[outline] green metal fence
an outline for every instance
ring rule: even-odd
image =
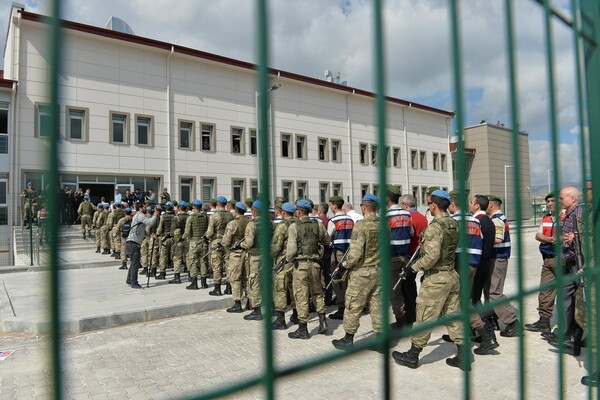
[[[552,7],[550,0],[537,0],[544,13],[545,52],[548,75],[547,89],[550,97],[550,119],[554,188],[559,187],[560,177],[558,146],[559,142],[556,112],[552,25],[557,21],[569,27],[572,33],[575,52],[574,62],[576,74],[579,126],[588,128],[580,130],[582,169],[582,187],[587,188],[592,176],[600,176],[600,157],[587,157],[591,148],[600,148],[600,91],[600,3],[596,0],[571,0],[571,18]],[[365,350],[384,346],[392,340],[411,332],[390,332],[388,312],[390,288],[384,277],[389,276],[390,264],[390,251],[388,246],[380,246],[381,263],[382,320],[384,329],[382,335],[357,344],[347,352],[333,351],[296,366],[276,367],[274,363],[270,307],[265,307],[263,324],[264,344],[264,364],[262,374],[244,379],[233,385],[194,397],[199,400],[234,394],[251,387],[263,385],[266,399],[276,398],[275,386],[277,379],[305,371]],[[257,42],[259,51],[257,71],[257,91],[265,95],[259,97],[259,168],[261,201],[266,202],[270,199],[268,128],[269,93],[268,89],[269,41],[269,25],[267,0],[257,0],[256,7]],[[590,349],[600,346],[600,340],[595,334],[600,327],[598,320],[590,320],[598,305],[595,294],[600,288],[595,261],[591,256],[600,252],[600,243],[591,237],[600,237],[600,226],[597,207],[600,196],[600,185],[593,184],[590,191],[584,189],[584,199],[592,193],[594,213],[585,213],[586,233],[584,243],[587,266],[585,271],[588,324],[587,331],[596,346],[588,346],[588,359],[593,361],[589,371],[597,370],[598,355]],[[60,299],[61,283],[58,278],[58,213],[49,213],[49,262],[51,267],[50,294],[52,380],[54,397],[60,399],[63,395],[64,370],[62,364],[60,321]],[[379,188],[386,186],[385,83],[385,62],[382,0],[373,0],[374,57],[376,92]],[[463,89],[460,8],[463,4],[457,1],[449,1],[454,95],[458,157],[457,168],[460,179],[458,189],[464,189],[465,168],[463,130],[465,125]],[[519,144],[518,137],[519,117],[518,90],[513,12],[514,1],[504,0],[505,25],[512,134],[512,153],[514,169],[519,172]],[[54,0],[51,7],[51,76],[49,88],[49,97],[52,104],[58,105],[58,86],[61,42],[60,21],[62,1]],[[271,229],[268,225],[267,210],[263,207],[260,228],[260,245],[262,252],[261,286],[269,289],[272,285],[270,246]],[[58,107],[52,107],[51,123],[55,128],[52,133],[48,164],[49,187],[58,187],[58,168],[57,147],[59,136]],[[525,290],[523,286],[522,236],[518,234],[517,245],[518,294],[504,301],[517,301],[522,311],[525,296],[536,295],[541,287]],[[459,315],[446,316],[436,321],[415,327],[414,331],[421,331],[459,319],[468,333],[470,329],[469,315],[472,310],[465,306]],[[519,398],[525,398],[527,381],[524,338],[520,334],[519,345]],[[383,397],[391,399],[390,356],[387,350],[381,357]],[[468,264],[464,253],[460,260],[461,282],[461,301],[463,305],[469,304]],[[560,399],[566,391],[563,357],[559,357],[559,391],[555,396]],[[566,277],[558,267],[558,279],[547,286],[559,287],[557,300],[560,305],[564,296],[560,289],[565,280],[578,278]],[[389,243],[387,221],[383,217],[380,221],[381,243]],[[557,307],[559,314],[559,343],[563,342],[565,331],[562,321],[563,307]],[[470,398],[470,372],[464,372],[464,398]],[[52,190],[47,202],[50,209],[58,209],[56,193]],[[272,290],[263,290],[264,305],[272,302]],[[460,190],[461,209],[466,209],[467,201],[465,190]],[[519,194],[520,182],[519,175],[515,174],[514,191]],[[521,222],[521,208],[518,202],[514,219]],[[379,191],[380,202],[385,205],[385,191]],[[481,312],[492,308],[488,304],[475,309]],[[461,219],[461,235],[465,236],[465,220]],[[463,350],[469,351],[469,335],[465,335],[467,343]],[[555,198],[559,198],[559,191],[555,189]],[[560,245],[555,248],[560,256]],[[594,392],[590,391],[588,397],[592,398]]]

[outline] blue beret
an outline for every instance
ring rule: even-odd
[[[131,213],[131,208],[127,207],[127,209],[126,207],[124,211],[128,214]]]
[[[445,191],[440,189],[437,189],[431,193],[431,196],[435,196],[438,197],[443,198],[451,202],[451,198],[449,194]]]
[[[151,206],[147,206],[146,209],[149,213],[150,212],[152,211],[152,207]]]
[[[299,209],[300,208],[310,211],[312,210],[312,206],[311,206],[310,202],[304,199],[301,199],[297,201],[296,205]]]
[[[182,200],[179,202],[179,206],[183,208],[187,208],[188,206],[187,202],[186,202]]]
[[[283,211],[290,213],[294,213],[296,209],[294,205],[291,203],[289,202],[285,202],[282,207]]]
[[[373,194],[369,193],[364,196],[362,200],[364,202],[375,202],[377,205],[379,202],[378,197]]]
[[[246,206],[244,202],[239,201],[235,203],[235,207],[241,210],[246,210]]]
[[[32,185],[32,181],[27,181],[27,185]]]
[[[226,204],[228,201],[228,199],[224,196],[218,196],[217,198],[217,202],[222,204]]]
[[[253,202],[252,207],[252,208],[259,209],[262,207],[262,202],[259,200],[257,200]]]
[[[169,202],[166,202],[165,206],[170,207],[174,207],[174,205],[171,201],[167,201]]]
[[[87,194],[85,194],[84,197],[84,199],[89,200],[90,200],[90,196]]]
[[[109,207],[110,209],[110,204],[108,203],[104,203],[104,208],[108,209]]]
[[[203,205],[202,201],[198,200],[200,199],[196,199],[192,201],[192,205],[198,207],[202,207]]]

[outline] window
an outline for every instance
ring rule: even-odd
[[[283,198],[287,201],[293,202],[294,201],[291,197],[293,194],[293,182],[291,181],[283,181],[282,184],[282,192]]]
[[[114,144],[129,144],[129,126],[128,121],[129,115],[115,112],[110,112],[111,125],[110,126],[110,142]]]
[[[299,159],[306,159],[306,136],[296,135],[296,158]]]
[[[341,141],[339,140],[332,140],[331,143],[332,151],[331,160],[334,162],[341,162]]]
[[[328,202],[329,196],[329,183],[327,182],[320,182],[319,185],[319,201],[322,202]]]
[[[395,167],[399,168],[401,164],[400,148],[396,147],[395,146],[392,150],[392,163],[393,167]]]
[[[375,184],[373,184],[373,193],[376,197],[378,195],[379,187],[379,185]]]
[[[335,196],[339,196],[343,197],[342,184],[343,183],[332,183],[333,191],[332,195]]]
[[[87,129],[88,130],[87,114],[86,109],[74,108],[66,107],[66,116],[67,116],[65,137],[69,140],[82,141],[88,141]]]
[[[321,161],[328,161],[328,141],[327,139],[319,138],[318,141],[318,160]]]
[[[179,148],[183,149],[187,149],[194,150],[194,126],[193,122],[185,121],[179,121]]]
[[[427,205],[427,186],[422,186],[421,189],[420,203],[423,205]]]
[[[372,165],[377,165],[377,145],[371,145],[371,159]]]
[[[180,178],[180,199],[184,201],[189,202],[192,200],[193,194],[193,178]]]
[[[359,148],[360,165],[366,165],[368,162],[367,148],[367,144],[363,143],[360,143]]]
[[[36,126],[35,133],[37,137],[49,137],[51,132],[50,119],[50,105],[38,104],[36,107],[36,113],[37,113],[35,122]]]
[[[297,197],[298,199],[303,198],[307,198],[308,196],[308,183],[305,181],[298,181],[297,184]]]
[[[386,166],[389,167],[391,166],[391,163],[390,150],[389,146],[386,146],[385,159],[386,157]]]
[[[439,163],[439,153],[434,153],[432,154],[433,162],[433,170],[438,171],[440,166]]]
[[[281,157],[286,158],[291,158],[291,135],[289,134],[282,134],[281,137]],[[285,197],[288,198],[290,197]]]
[[[243,179],[232,179],[232,197],[237,201],[244,201],[245,199],[245,180]]]
[[[215,151],[214,142],[215,144],[214,137],[215,126],[210,124],[201,124],[201,149],[204,151]]]
[[[441,170],[443,171],[447,171],[447,158],[446,154],[441,154]]]
[[[234,154],[244,154],[244,147],[243,136],[244,132],[243,128],[232,127],[231,130],[231,152]]]
[[[8,154],[8,111],[9,111],[8,107],[8,103],[0,102],[0,154]]]
[[[417,151],[415,150],[411,150],[411,168],[416,169],[418,168],[418,160]],[[415,198],[417,198],[416,196]]]
[[[369,193],[369,184],[361,184],[361,199],[364,198],[365,195]]]
[[[427,168],[427,164],[426,153],[425,151],[420,151],[419,153],[420,167],[421,169],[425,169]]]
[[[152,144],[152,118],[145,116],[136,116],[136,145],[151,146]]]
[[[258,197],[258,180],[252,180],[250,181],[251,189],[251,196],[253,199],[257,199]]]
[[[201,197],[201,201],[206,202],[208,202],[210,199],[216,197],[214,196],[215,188],[215,179],[213,178],[202,178],[202,182],[201,191],[202,189]]]
[[[7,179],[0,179],[0,225],[8,225],[8,216],[7,193]]]
[[[400,196],[404,196],[403,195],[402,185],[396,185],[400,190]]]
[[[417,186],[413,186],[412,189],[412,193],[414,200],[415,198],[415,202],[418,206],[419,202],[418,200],[419,198],[419,187]]]
[[[258,151],[257,150],[258,146],[257,141],[257,134],[256,129],[251,129],[249,130],[250,134],[250,154],[253,155],[257,155]]]

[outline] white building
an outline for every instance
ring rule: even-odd
[[[112,195],[114,187],[147,190],[168,187],[174,199],[207,199],[221,195],[241,199],[257,193],[256,75],[252,64],[172,44],[97,27],[64,21],[60,84],[60,183],[72,187],[91,188],[94,193]],[[281,195],[289,199],[308,197],[316,201],[325,201],[333,194],[357,203],[365,192],[377,192],[375,97],[373,93],[330,82],[279,70],[272,70],[272,84],[282,85],[271,93],[272,196]],[[48,102],[46,95],[50,48],[48,26],[40,16],[16,7],[12,10],[4,56],[4,78],[0,83],[0,110],[8,109],[8,154],[5,161],[0,154],[0,164],[8,174],[12,194],[19,194],[30,179],[36,188],[44,187]],[[452,177],[449,150],[450,123],[454,113],[390,97],[387,104],[388,181],[402,186],[404,193],[414,193],[423,205],[426,186],[451,187]]]

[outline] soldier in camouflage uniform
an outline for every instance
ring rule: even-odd
[[[272,328],[278,330],[283,330],[287,328],[284,315],[287,308],[287,298],[289,293],[292,300],[292,305],[293,313],[290,322],[297,318],[297,312],[293,294],[293,264],[286,261],[286,254],[288,235],[288,227],[298,221],[294,216],[296,209],[292,203],[286,202],[281,207],[282,222],[277,224],[272,239],[271,254],[276,266],[275,274],[273,280],[274,291],[273,296],[276,320],[273,323]],[[276,269],[280,266],[279,270]]]
[[[160,275],[162,274],[157,275],[160,257],[159,251],[160,249],[160,242],[158,237],[156,233],[161,216],[157,217],[157,223],[150,226],[146,226],[146,231],[149,237],[148,254],[148,260],[151,276],[153,276],[157,279],[166,279],[166,274]],[[150,206],[149,214],[153,212],[155,208],[152,206]]]
[[[192,202],[193,213],[187,218],[183,239],[189,243],[189,249],[187,255],[187,263],[189,270],[191,284],[185,288],[189,290],[195,290],[199,289],[197,282],[199,262],[201,266],[200,270],[201,280],[201,289],[209,288],[206,281],[208,272],[205,258],[206,250],[205,243],[202,239],[206,232],[208,227],[208,218],[202,210],[203,203],[197,199]],[[179,273],[176,273],[176,279],[179,279]]]
[[[117,233],[119,236],[119,243],[120,247],[119,251],[120,255],[120,259],[122,262],[122,266],[118,269],[127,270],[127,255],[125,249],[126,233],[125,235],[124,228],[125,224],[128,223],[130,227],[132,218],[131,215],[131,208],[128,207],[124,211],[124,217],[119,220],[116,226]]]
[[[425,231],[421,242],[420,257],[414,264],[405,266],[403,272],[405,276],[423,271],[423,279],[417,299],[417,306],[416,313],[417,317],[416,326],[434,320],[443,315],[457,313],[460,309],[459,297],[460,293],[460,282],[458,274],[455,269],[455,253],[458,242],[458,226],[456,221],[449,216],[447,212],[451,199],[448,193],[439,189],[432,192],[429,209],[434,217],[431,223]],[[394,351],[391,355],[397,363],[414,369],[418,367],[419,355],[431,337],[431,328],[412,335],[411,339],[412,345],[409,351],[402,353]],[[464,336],[460,320],[453,320],[446,325],[451,339],[458,346],[458,353],[456,357],[445,359],[448,365],[461,368],[470,369],[470,355],[466,360],[462,360],[462,349]]]
[[[118,223],[121,219],[125,217],[125,213],[122,206],[122,203],[116,203],[112,206],[114,206],[113,217],[109,225],[110,233],[110,240],[112,248],[113,254],[112,256],[116,259],[121,259],[121,238],[120,233],[117,228]]]
[[[106,255],[111,253],[110,249],[111,247],[110,233],[111,231],[114,218],[114,212],[110,210],[110,205],[106,203],[105,208],[106,218],[104,224],[101,229],[101,241],[103,250],[102,254]]]
[[[38,195],[37,191],[33,187],[33,183],[28,180],[26,189],[21,193],[22,210],[23,222],[23,226],[28,225],[30,214],[33,222],[35,220],[37,215]],[[31,215],[30,212],[30,204],[31,206]]]
[[[302,199],[296,203],[299,220],[288,228],[288,238],[286,250],[286,259],[294,264],[293,279],[293,290],[298,312],[299,326],[297,330],[289,333],[288,337],[295,339],[306,339],[310,337],[307,328],[307,324],[309,316],[309,300],[311,296],[315,303],[319,318],[318,334],[326,334],[328,329],[325,314],[325,306],[321,278],[321,270],[320,261],[322,257],[324,246],[329,245],[329,236],[320,220],[310,219],[309,214],[312,208],[308,200]]]
[[[98,206],[97,215],[95,219],[95,224],[96,230],[95,234],[96,238],[96,246],[97,248],[96,253],[101,253],[102,244],[102,229],[106,222],[108,214],[105,210],[105,206],[108,204],[102,203]]]
[[[89,195],[84,195],[84,200],[79,206],[77,211],[81,221],[81,227],[84,240],[87,236],[91,236],[92,216],[97,207],[91,203]]]
[[[205,236],[210,242],[209,249],[211,252],[209,256],[213,272],[214,286],[214,290],[208,293],[209,295],[218,296],[222,295],[221,289],[222,269],[224,266],[224,250],[221,243],[226,226],[234,217],[224,209],[228,201],[226,197],[222,196],[217,196],[217,210],[214,214],[210,216],[208,229]]]
[[[262,302],[260,283],[260,254],[258,233],[260,220],[259,211],[262,207],[266,207],[258,200],[253,203],[252,210],[253,219],[247,225],[244,235],[244,239],[241,243],[241,247],[247,251],[248,257],[248,275],[247,290],[249,301],[252,306],[253,310],[250,314],[244,316],[244,320],[262,320],[261,306]]]
[[[246,261],[246,253],[241,247],[241,243],[244,239],[246,229],[250,219],[244,216],[246,209],[245,203],[240,202],[236,202],[234,209],[236,215],[232,221],[227,224],[223,238],[221,243],[224,248],[229,250],[229,256],[227,262],[227,273],[228,281],[231,282],[234,305],[225,311],[232,313],[238,313],[242,312],[241,302],[246,272],[244,268]]]
[[[379,249],[379,232],[377,212],[378,200],[374,194],[366,194],[363,199],[361,205],[361,210],[365,218],[356,222],[354,226],[347,258],[342,264],[343,268],[350,271],[346,290],[343,323],[345,335],[342,339],[333,340],[332,344],[338,349],[343,349],[352,346],[354,336],[359,327],[359,321],[364,307],[368,303],[373,329],[377,334],[381,332],[381,289],[379,285],[380,260]]]
[[[188,204],[182,200],[179,204],[179,211],[174,220],[172,227],[173,236],[172,257],[173,267],[175,273],[181,273],[182,265],[185,261],[185,258],[189,250],[189,240],[182,238],[185,231],[187,220],[189,216],[187,212]]]
[[[166,269],[171,260],[171,250],[173,242],[172,239],[172,226],[175,215],[173,210],[174,206],[172,202],[168,201],[165,204],[165,212],[161,216],[156,233],[158,238],[159,248],[159,275],[156,279],[165,279],[166,275]],[[172,284],[177,282],[168,282]]]

